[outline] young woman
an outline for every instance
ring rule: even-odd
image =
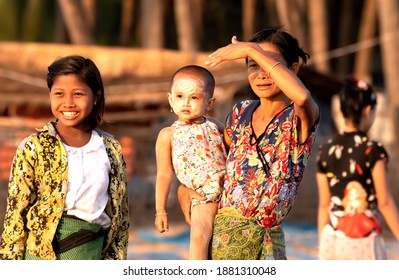
[[[284,233],[281,225],[294,203],[312,147],[319,116],[319,110],[310,93],[297,76],[301,64],[305,64],[308,56],[299,46],[298,41],[282,29],[276,28],[266,28],[253,35],[248,42],[240,42],[233,36],[231,44],[221,48],[210,55],[206,65],[214,66],[222,62],[240,59],[246,59],[248,71],[248,81],[254,93],[258,96],[260,100],[247,100],[235,105],[227,118],[224,133],[224,139],[229,150],[226,166],[226,173],[224,186],[218,212],[215,217],[211,250],[212,259],[286,259]],[[199,197],[182,186],[178,191],[179,198],[186,220],[190,220],[187,204],[187,199]]]

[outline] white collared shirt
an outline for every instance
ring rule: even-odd
[[[108,201],[108,191],[110,166],[110,162],[102,139],[97,132],[93,130],[90,141],[85,146],[77,148],[69,146],[63,143],[67,153],[68,163],[68,187],[66,197],[64,210],[69,215],[73,215],[88,222],[101,224],[105,228],[110,227],[110,219],[104,210]]]

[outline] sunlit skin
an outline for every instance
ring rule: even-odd
[[[230,44],[220,48],[211,54],[205,64],[212,67],[224,62],[248,58],[247,72],[249,84],[254,92],[260,99],[260,105],[253,113],[251,123],[253,133],[257,138],[264,132],[266,127],[275,116],[279,112],[292,103],[299,121],[298,139],[301,144],[307,139],[319,115],[319,110],[309,91],[297,77],[300,66],[299,62],[295,62],[289,67],[283,56],[275,45],[267,42],[259,43],[238,41],[235,35],[233,36]],[[196,192],[184,187],[179,187],[178,192],[178,199],[187,224],[190,223],[190,203],[191,199],[199,199],[201,196]],[[224,139],[227,148],[230,146],[232,140],[225,129]],[[275,65],[278,61],[280,64]]]
[[[268,77],[268,71],[261,68],[256,62],[256,61],[249,57],[247,66],[248,80],[251,87],[255,94],[260,98],[264,98],[273,101],[279,100],[283,101],[288,104],[290,103],[289,99],[282,92],[270,77]],[[284,66],[288,67],[283,57],[277,48],[273,44],[267,43],[260,43],[259,45],[265,52],[268,56],[274,59],[279,62]]]
[[[168,96],[170,105],[180,121],[189,122],[195,122],[202,121],[204,113],[208,110],[213,106],[214,98],[208,98],[207,92],[204,92],[204,82],[197,77],[193,76],[189,77],[181,78],[177,75],[174,80],[171,93],[168,93]]]
[[[58,133],[64,143],[71,146],[80,147],[88,143],[91,136],[91,132],[84,129],[84,122],[91,112],[94,105],[94,94],[88,85],[78,79],[76,75],[72,74],[67,75],[61,75],[55,78],[55,81],[49,93],[52,113],[58,121],[56,127]]]

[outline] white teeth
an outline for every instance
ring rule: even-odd
[[[65,116],[74,116],[78,113],[74,112],[63,112],[61,113]]]

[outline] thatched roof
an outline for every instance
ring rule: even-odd
[[[47,66],[55,59],[62,56],[77,54],[92,58],[101,71],[106,89],[107,111],[113,115],[113,119],[126,118],[128,112],[152,108],[150,115],[161,114],[167,106],[167,99],[165,95],[168,91],[172,74],[179,68],[188,64],[196,64],[204,66],[204,62],[209,54],[203,53],[187,53],[170,50],[154,50],[110,47],[28,43],[0,42],[0,93],[1,97],[0,114],[15,115],[28,115],[34,117],[39,117],[49,113],[48,93],[45,81]],[[232,63],[226,70],[219,66],[210,69],[215,75],[218,86],[229,83],[246,83],[245,69],[242,62]],[[137,116],[143,117],[147,113],[141,112]],[[134,118],[133,114],[127,118]]]
[[[30,119],[45,118],[52,116],[49,107],[48,92],[45,81],[47,66],[55,59],[62,56],[77,54],[92,58],[101,71],[106,89],[106,110],[107,118],[116,121],[148,120],[167,114],[169,110],[166,95],[169,89],[171,77],[176,70],[185,65],[192,64],[203,65],[209,53],[197,53],[181,52],[173,50],[156,50],[110,47],[32,43],[0,42],[0,94],[1,98],[0,111],[0,118],[7,118],[6,122],[10,123],[8,119],[16,116]],[[228,64],[221,64],[215,67],[209,68],[215,76],[217,87],[215,95],[220,100],[230,99],[235,92],[247,84],[246,68],[243,61],[235,61]],[[309,68],[304,68],[300,75],[305,84],[317,95],[328,98],[338,90],[340,86],[335,80],[316,72]]]

